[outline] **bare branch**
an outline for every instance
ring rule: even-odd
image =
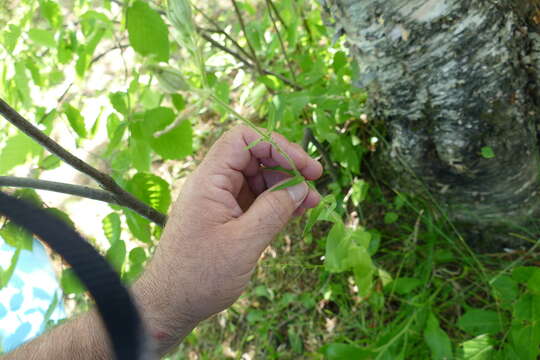
[[[28,178],[24,178],[9,176],[0,176],[0,187],[28,188],[49,191],[72,195],[104,202],[114,204],[119,204],[115,196],[110,192],[89,187],[70,184],[50,181]]]
[[[7,120],[27,135],[44,147],[50,152],[63,160],[68,164],[77,170],[89,176],[105,189],[113,194],[117,200],[118,204],[129,208],[163,227],[166,221],[166,216],[136,198],[131,194],[120,187],[113,178],[108,175],[103,173],[72,154],[46,135],[7,104],[4,100],[0,98],[0,114]]]

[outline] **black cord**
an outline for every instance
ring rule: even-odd
[[[93,297],[99,312],[109,335],[117,360],[139,360],[152,358],[150,354],[150,341],[145,335],[143,325],[137,309],[128,292],[111,266],[97,251],[74,230],[61,220],[30,203],[0,192],[0,213],[15,223],[38,237],[64,258]]]

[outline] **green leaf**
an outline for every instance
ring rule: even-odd
[[[406,295],[410,293],[422,285],[424,283],[420,279],[407,277],[402,277],[395,279],[385,287],[385,290],[397,292],[400,295]]]
[[[9,30],[10,31],[4,31],[3,34],[0,34],[2,37],[2,41],[3,45],[8,53],[13,53],[14,50],[17,44],[19,38],[21,34],[21,28],[15,25],[11,24],[8,26]]]
[[[504,304],[509,304],[516,300],[519,294],[518,284],[509,276],[503,275],[496,278],[491,284],[493,291],[493,295],[497,298]]]
[[[115,113],[111,113],[107,119],[107,131],[109,142],[107,149],[107,155],[118,146],[122,140],[127,127],[127,123],[123,123]]]
[[[146,172],[150,170],[151,160],[151,153],[150,144],[145,140],[139,140],[135,138],[130,139],[129,148],[129,154],[132,165],[135,169],[141,172]]]
[[[492,358],[493,346],[489,343],[492,343],[488,335],[480,335],[473,339],[467,341],[462,344],[463,350],[464,360],[491,360]]]
[[[0,289],[1,289],[6,286],[9,282],[17,266],[20,255],[20,254],[22,250],[21,248],[17,248],[13,254],[11,258],[9,267],[5,271],[4,269],[0,267]]]
[[[352,201],[354,206],[358,206],[361,203],[366,199],[369,188],[369,184],[364,180],[358,180],[353,184],[352,189],[351,199]]]
[[[524,284],[528,283],[530,279],[536,272],[540,271],[537,267],[527,266],[521,266],[513,269],[512,273],[512,277],[516,282]]]
[[[79,110],[69,104],[64,106],[64,112],[72,128],[77,134],[80,138],[87,138],[87,132],[84,119]]]
[[[351,242],[349,238],[346,235],[345,227],[342,221],[337,221],[333,226],[328,234],[326,241],[325,264],[326,269],[330,272],[337,273],[345,271],[349,268],[349,263],[348,259]]]
[[[50,0],[46,0],[44,1],[40,1],[40,10],[41,14],[49,23],[51,27],[56,29],[61,25],[63,20],[59,5],[55,2]]]
[[[273,188],[270,190],[273,192],[289,188],[290,187],[292,187],[305,181],[305,179],[301,176],[296,176]]]
[[[482,147],[481,152],[482,157],[483,157],[486,159],[492,159],[496,157],[496,156],[492,148],[485,146],[487,147]]]
[[[30,72],[32,76],[32,79],[36,85],[41,87],[44,85],[43,82],[40,72],[39,68],[36,63],[32,59],[28,59],[25,63],[27,68]]]
[[[14,79],[16,87],[17,95],[18,93],[20,99],[24,106],[24,107],[29,108],[32,102],[30,97],[30,93],[29,80],[26,71],[26,67],[23,61],[15,63],[15,74]]]
[[[121,233],[121,222],[120,217],[117,213],[113,212],[106,216],[102,221],[102,225],[104,233],[110,244],[112,246],[120,239]]]
[[[529,279],[527,283],[527,285],[530,291],[535,294],[540,295],[540,268],[537,268],[536,270]]]
[[[172,129],[168,129],[158,136],[151,139],[150,144],[153,150],[164,159],[180,160],[192,154],[193,150],[193,133],[191,123],[189,120],[184,120]]]
[[[389,225],[394,223],[399,219],[399,215],[397,213],[393,212],[387,212],[384,217],[384,223]]]
[[[23,133],[18,133],[8,139],[5,146],[0,153],[0,170],[0,174],[5,174],[17,166],[23,164],[31,158],[40,155],[43,151],[42,147]]]
[[[84,286],[80,281],[71,268],[70,269],[66,269],[62,272],[61,281],[61,285],[63,289],[65,294],[83,294],[86,290]]]
[[[121,274],[126,255],[126,249],[124,241],[120,240],[114,242],[108,250],[106,254],[106,258],[118,274]]]
[[[169,10],[168,15],[170,21],[178,32],[178,35],[176,39],[180,46],[185,47],[192,52],[196,51],[194,40],[196,34],[196,30],[192,15],[192,12],[190,0],[168,0],[168,7]]]
[[[121,114],[125,115],[128,113],[127,98],[128,94],[124,92],[116,92],[109,94],[109,99],[114,109]]]
[[[498,313],[494,311],[478,309],[468,310],[464,315],[462,315],[458,321],[458,326],[464,331],[475,336],[485,334],[495,334],[501,331],[503,327],[501,320]]]
[[[180,112],[180,111],[184,110],[186,106],[186,102],[184,97],[180,94],[171,94],[171,99],[174,106],[176,110]]]
[[[142,138],[150,138],[155,132],[163,130],[174,121],[176,116],[174,111],[170,108],[166,107],[157,107],[159,108],[152,109],[145,112],[144,117],[144,122],[142,125],[143,127],[140,135],[133,134]]]
[[[55,155],[50,155],[40,160],[39,165],[38,165],[41,169],[46,170],[51,170],[57,168],[61,165],[61,160]]]
[[[376,355],[375,353],[369,350],[360,348],[352,345],[336,343],[332,343],[324,346],[321,350],[327,360],[374,360]]]
[[[336,199],[333,195],[329,195],[324,197],[316,208],[310,211],[306,225],[304,229],[303,236],[310,232],[315,223],[320,220],[333,221],[333,219],[340,219],[335,215],[334,211],[337,205]]]
[[[371,293],[373,274],[375,270],[371,257],[366,248],[361,247],[354,245],[349,248],[349,253],[347,258],[348,264],[352,267],[356,285],[357,285],[359,295],[366,298]]]
[[[128,191],[130,192],[139,199],[160,212],[166,213],[171,203],[171,195],[168,182],[155,175],[146,173],[137,173],[133,178],[128,181],[126,185]]]
[[[40,29],[34,29],[36,28],[29,30],[28,35],[31,40],[38,45],[44,46],[50,48],[55,48],[57,44],[54,35],[51,31]]]
[[[144,248],[140,247],[135,247],[137,248],[132,249],[129,254],[129,259],[133,266],[134,265],[143,265],[147,258],[146,252],[145,252]]]
[[[431,351],[432,356],[431,359],[436,360],[449,360],[453,359],[453,356],[451,343],[447,333],[442,330],[439,325],[439,322],[433,313],[429,314],[424,332],[424,339]]]
[[[130,210],[124,210],[126,218],[127,225],[134,237],[140,241],[151,244],[150,221],[144,218]]]
[[[145,2],[141,1],[135,1],[132,6],[127,9],[127,26],[130,43],[135,51],[144,56],[153,55],[156,60],[166,62],[169,60],[169,48],[168,29],[160,15]]]

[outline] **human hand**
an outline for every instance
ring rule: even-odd
[[[134,291],[150,325],[159,335],[160,341],[173,344],[198,322],[229,307],[240,296],[248,281],[262,252],[293,216],[303,214],[305,210],[316,206],[320,200],[318,193],[302,183],[283,190],[273,191],[267,190],[286,179],[289,175],[266,168],[276,166],[291,169],[290,163],[268,143],[262,142],[249,150],[245,147],[259,138],[255,131],[245,126],[239,126],[228,132],[217,141],[201,164],[187,180],[178,199],[174,204],[155,255],[145,272],[134,286]],[[306,179],[315,180],[322,175],[322,166],[307,155],[299,145],[291,143],[282,136],[274,133],[273,139],[289,156]]]

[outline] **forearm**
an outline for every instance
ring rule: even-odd
[[[67,322],[51,330],[45,334],[22,346],[1,358],[3,360],[12,360],[23,359],[34,360],[49,359],[66,360],[75,359],[79,360],[87,359],[98,360],[111,358],[111,354],[109,350],[109,342],[97,313],[91,311]]]
[[[0,360],[17,360],[21,359],[34,360],[47,360],[51,359],[64,360],[97,360],[112,359],[112,353],[108,336],[97,311],[93,310],[82,315],[72,319],[63,324],[58,326],[37,338],[21,346],[10,353],[0,357]],[[134,297],[139,307],[149,334],[152,338],[157,354],[162,356],[173,349],[181,340],[191,332],[196,325],[196,322],[188,321],[171,324],[163,313],[163,305],[150,300],[148,294],[153,292],[152,287],[147,287],[139,281],[133,287]]]

